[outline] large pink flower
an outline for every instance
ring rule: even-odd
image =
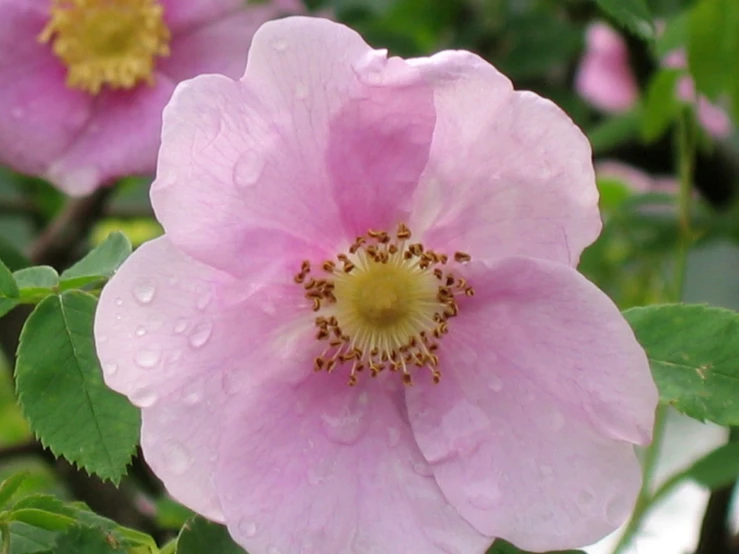
[[[244,56],[254,32],[262,23],[283,13],[301,11],[299,0],[276,0],[263,5],[247,6],[245,0],[119,0],[114,3],[101,0],[0,0],[0,163],[24,173],[45,177],[65,192],[76,195],[88,193],[109,180],[131,174],[153,174],[161,129],[161,112],[178,82],[202,73],[221,73],[236,78],[244,72]]]
[[[589,26],[586,36],[586,50],[578,68],[575,80],[575,88],[579,94],[597,108],[606,112],[620,112],[629,110],[638,102],[639,94],[636,78],[630,66],[627,45],[619,33],[604,23],[596,22]],[[680,100],[689,103],[695,103],[698,121],[709,134],[716,138],[726,138],[734,131],[730,117],[724,109],[712,103],[702,95],[696,95],[694,80],[688,75],[684,75],[679,78],[675,93]],[[684,50],[675,50],[667,55],[661,62],[663,67],[682,69],[688,67]]]
[[[143,409],[142,445],[147,461],[176,498],[194,510],[228,526],[235,539],[252,553],[482,553],[494,537],[504,537],[527,549],[542,550],[591,543],[625,521],[641,479],[632,445],[649,443],[656,396],[644,353],[612,301],[573,269],[583,249],[601,230],[589,143],[558,107],[532,93],[513,91],[510,81],[473,53],[449,50],[427,58],[404,60],[370,48],[355,31],[325,20],[298,17],[265,24],[255,35],[243,79],[204,75],[179,86],[164,113],[163,143],[151,199],[167,234],[137,250],[103,291],[94,330],[106,382]]]

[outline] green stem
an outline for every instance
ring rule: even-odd
[[[161,548],[160,553],[161,554],[176,554],[177,548],[177,539],[173,539],[168,543]]]
[[[678,302],[682,300],[687,262],[687,255],[693,239],[691,228],[690,207],[695,156],[695,139],[693,131],[692,113],[686,108],[678,118],[676,129],[676,137],[678,157],[677,162],[677,169],[680,185],[678,205],[679,241],[674,268],[673,301]],[[675,483],[669,481],[652,494],[653,479],[665,429],[667,406],[660,403],[656,412],[652,443],[646,448],[643,464],[643,480],[632,515],[613,552],[615,554],[621,554],[630,543],[642,524],[643,517],[652,505],[669,491]]]
[[[4,523],[0,525],[0,533],[2,536],[2,542],[0,548],[0,554],[10,554],[10,531],[8,523]]]

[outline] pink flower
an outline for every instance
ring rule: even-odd
[[[573,269],[581,253],[601,229],[590,149],[584,136],[558,107],[530,92],[513,92],[510,81],[479,57],[464,51],[446,51],[427,58],[404,60],[370,48],[352,29],[324,20],[298,17],[265,24],[255,35],[243,79],[204,75],[179,86],[164,113],[163,143],[151,200],[167,235],[137,249],[102,293],[94,331],[106,382],[143,409],[142,447],[148,462],[175,498],[207,517],[227,524],[235,539],[252,553],[482,553],[494,537],[504,537],[527,549],[544,550],[593,542],[621,524],[629,512],[641,479],[633,445],[649,443],[657,396],[643,351],[612,301]]]
[[[299,0],[285,0],[247,7],[243,0],[119,0],[114,3],[103,0],[0,0],[0,162],[22,173],[44,177],[69,194],[82,195],[119,176],[153,173],[161,129],[161,112],[178,82],[202,73],[222,73],[235,78],[243,72],[245,51],[259,24],[286,11],[301,11]]]
[[[667,175],[653,176],[634,166],[615,160],[604,160],[597,163],[595,167],[597,175],[599,179],[612,179],[617,180],[625,184],[635,193],[664,193],[676,196],[679,192],[679,180],[673,176]]]
[[[578,93],[595,107],[605,112],[620,112],[630,110],[638,100],[639,92],[635,77],[629,63],[627,46],[621,35],[604,23],[597,22],[589,26],[586,37],[586,51],[580,63],[575,80],[575,87]],[[690,76],[684,75],[678,81],[676,95],[682,101],[696,103],[698,121],[710,135],[716,138],[725,138],[731,135],[733,129],[730,117],[722,108],[712,103],[702,95],[696,96],[694,82]],[[682,69],[687,67],[684,50],[670,52],[662,61],[662,67]]]

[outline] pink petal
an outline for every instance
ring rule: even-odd
[[[477,294],[460,308],[461,315],[450,323],[450,333],[440,345],[442,379],[438,386],[425,381],[407,390],[409,415],[415,436],[445,495],[466,519],[481,532],[510,540],[523,549],[536,551],[574,547],[594,542],[621,524],[629,512],[639,486],[640,470],[631,444],[649,442],[657,396],[644,353],[624,320],[609,299],[571,268],[541,260],[511,258],[488,268],[473,264],[467,277]]]
[[[191,378],[187,385],[163,397],[156,403],[142,410],[141,444],[146,462],[165,485],[169,494],[182,504],[210,519],[223,523],[224,519],[213,480],[217,459],[216,453],[219,442],[223,408],[228,398],[223,391],[220,373],[214,372],[209,375],[201,375]]]
[[[164,9],[164,15],[165,21],[173,35],[199,27],[220,19],[244,9],[245,0],[158,0]]]
[[[413,440],[405,415],[397,385],[391,392],[375,381],[350,389],[340,375],[313,374],[299,386],[265,384],[230,404],[242,408],[229,414],[220,448],[216,481],[228,526],[236,541],[251,552],[383,552],[438,554],[453,552],[482,554],[491,540],[475,532],[446,502]]]
[[[154,86],[140,85],[130,90],[118,90],[104,89],[94,100],[92,115],[66,151],[47,170],[46,177],[64,191],[73,195],[87,194],[106,181],[128,175],[144,175],[153,173],[156,165],[156,155],[160,140],[161,122],[161,113],[172,93],[175,84],[160,73]]]
[[[513,255],[533,256],[575,265],[582,250],[596,238],[601,228],[590,146],[582,133],[562,111],[552,103],[529,92],[512,92],[509,82],[486,62],[469,53],[440,53],[417,65],[436,82],[437,124],[429,162],[416,195],[411,228],[427,230],[423,241],[440,250],[468,252],[475,259],[495,259]]]
[[[595,23],[588,28],[586,37],[587,48],[578,68],[575,80],[575,88],[578,93],[596,107],[606,112],[620,112],[630,110],[638,100],[639,92],[636,80],[629,63],[628,49],[625,41],[615,30],[602,23]]]
[[[0,13],[4,14],[0,20],[0,162],[20,172],[38,175],[44,171],[64,150],[91,114],[91,102],[89,96],[79,91],[70,90],[65,84],[66,70],[52,53],[49,46],[38,42],[37,38],[46,23],[48,13],[35,2],[16,0],[0,0]]]
[[[255,270],[255,264],[243,254],[256,233],[278,231],[290,239],[289,249],[297,251],[312,243],[334,253],[339,244],[367,231],[370,218],[375,226],[393,220],[409,195],[426,160],[428,139],[433,128],[433,110],[422,89],[404,79],[418,75],[400,61],[394,64],[370,49],[357,34],[343,26],[323,20],[291,18],[262,26],[254,39],[246,75],[240,84],[217,76],[204,76],[180,85],[164,114],[163,146],[160,153],[157,179],[152,188],[152,203],[171,240],[190,255],[236,275],[246,275]],[[357,73],[375,71],[376,86],[359,85]],[[401,110],[406,124],[398,126],[392,121]],[[393,90],[393,102],[383,105],[389,94],[384,82]],[[393,195],[382,193],[394,186]],[[345,233],[344,224],[353,229]]]
[[[698,99],[697,116],[700,123],[707,132],[714,138],[721,139],[730,137],[733,132],[733,125],[730,117],[724,109],[710,102],[707,98],[700,96]]]

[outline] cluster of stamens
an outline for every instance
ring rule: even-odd
[[[129,89],[142,82],[152,84],[156,57],[169,55],[170,32],[163,19],[163,8],[157,0],[51,0],[50,20],[37,39],[43,43],[52,42],[52,51],[67,66],[67,86],[83,90],[96,95],[105,84],[113,88]]]
[[[386,371],[400,373],[404,384],[413,384],[412,368],[427,368],[435,384],[440,381],[438,343],[449,330],[449,319],[459,315],[458,296],[474,296],[474,291],[464,278],[453,274],[448,268],[452,263],[461,264],[470,261],[470,256],[462,252],[455,253],[452,260],[445,254],[426,249],[421,243],[410,243],[411,233],[406,225],[400,224],[394,236],[382,231],[371,231],[355,240],[346,253],[339,253],[334,260],[327,260],[320,265],[321,274],[314,274],[310,261],[303,262],[299,273],[295,275],[295,282],[302,285],[315,313],[316,338],[326,343],[323,352],[314,359],[314,370],[331,372],[339,366],[349,367],[349,386],[358,383],[358,374],[367,371],[373,378]]]

